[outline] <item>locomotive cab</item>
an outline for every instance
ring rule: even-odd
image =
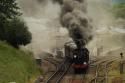
[[[68,59],[71,63],[74,56],[73,55],[73,51],[77,48],[75,44],[73,42],[69,42],[65,44],[65,57],[68,58]]]

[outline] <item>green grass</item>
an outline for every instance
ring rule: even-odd
[[[7,83],[11,82],[22,83],[26,83],[33,77],[39,74],[40,74],[39,68],[36,66],[35,61],[32,56],[32,54],[31,56],[28,52],[26,53],[22,51],[20,51],[10,46],[5,43],[0,42],[0,83]]]

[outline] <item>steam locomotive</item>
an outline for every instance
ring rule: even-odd
[[[89,66],[89,62],[88,64],[89,60],[89,52],[87,48],[83,47],[77,47],[75,43],[71,42],[69,42],[65,44],[65,57],[68,58],[69,62],[72,64],[72,68],[73,68],[75,73],[78,74],[86,74]]]

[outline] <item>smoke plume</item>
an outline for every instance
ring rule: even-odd
[[[74,41],[75,42],[77,46],[82,46],[89,42],[92,38],[92,27],[90,23],[91,23],[91,20],[88,18],[87,13],[87,4],[86,0],[63,0],[61,15],[61,24],[68,29],[70,36]]]

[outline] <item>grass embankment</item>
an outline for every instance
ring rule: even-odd
[[[120,62],[118,61],[117,61],[113,63],[110,67],[108,74],[109,77],[108,82],[111,83],[117,83],[118,80],[119,82],[120,83],[121,83],[120,81],[122,81],[122,83],[124,83],[125,83],[125,78],[124,80],[125,74],[125,69],[124,70],[122,75],[121,73],[120,75],[120,64],[119,66]],[[124,67],[125,68],[125,65],[124,63]],[[114,81],[116,82],[113,82]]]
[[[22,83],[28,83],[29,80],[36,76],[40,74],[40,71],[38,67],[36,66],[35,61],[33,58],[28,52],[26,53],[22,51],[20,51],[10,46],[5,43],[0,42],[0,83],[7,83],[11,82]]]

